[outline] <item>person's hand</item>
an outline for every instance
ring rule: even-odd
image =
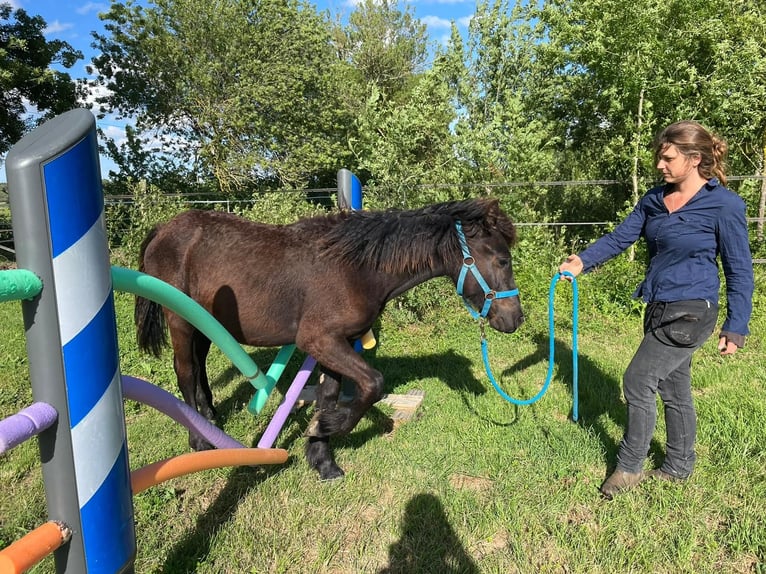
[[[582,271],[584,266],[580,257],[576,253],[568,256],[559,268],[559,272],[561,273],[560,280],[566,280],[571,282],[572,278],[564,275],[564,272],[569,272],[572,276],[577,277]]]
[[[728,340],[728,337],[723,336],[719,338],[718,347],[721,355],[732,355],[736,352],[738,348],[736,344]]]

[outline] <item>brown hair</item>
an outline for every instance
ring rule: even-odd
[[[722,184],[726,186],[726,159],[728,148],[726,142],[710,132],[699,123],[689,120],[684,120],[672,124],[666,127],[657,137],[654,144],[655,160],[656,164],[662,151],[669,145],[674,145],[684,156],[688,157],[696,155],[700,155],[700,163],[698,167],[700,175],[706,179],[717,178]]]

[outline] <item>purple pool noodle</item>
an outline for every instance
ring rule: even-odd
[[[261,438],[257,446],[260,448],[272,448],[274,442],[282,428],[292,408],[297,400],[313,369],[316,364],[316,360],[312,356],[307,356],[299,371],[293,380],[281,404],[277,409],[268,426]]]
[[[146,404],[156,409],[170,417],[175,421],[198,434],[211,444],[217,448],[244,448],[244,446],[211,423],[203,416],[168,392],[146,381],[132,376],[122,375],[123,394],[125,398]]]
[[[0,421],[0,455],[45,430],[56,422],[58,415],[54,407],[42,402],[37,402],[9,417]]]

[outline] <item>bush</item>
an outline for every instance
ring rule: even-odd
[[[115,203],[106,207],[106,224],[113,260],[124,265],[133,267],[137,265],[140,246],[147,234],[156,224],[170,219],[179,213],[188,209],[183,199],[176,196],[168,196],[156,187],[143,181],[128,184],[132,195],[132,201]]]

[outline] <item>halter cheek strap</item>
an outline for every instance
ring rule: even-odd
[[[465,306],[474,319],[486,318],[490,310],[491,305],[494,300],[504,298],[518,296],[519,292],[518,289],[497,292],[491,289],[486,282],[475,264],[475,259],[471,256],[463,230],[461,222],[458,220],[455,225],[463,256],[463,262],[461,270],[459,274],[456,286],[457,293],[463,300]],[[463,293],[465,279],[469,271],[481,288],[484,294],[484,303],[480,312],[477,312],[466,298]]]

